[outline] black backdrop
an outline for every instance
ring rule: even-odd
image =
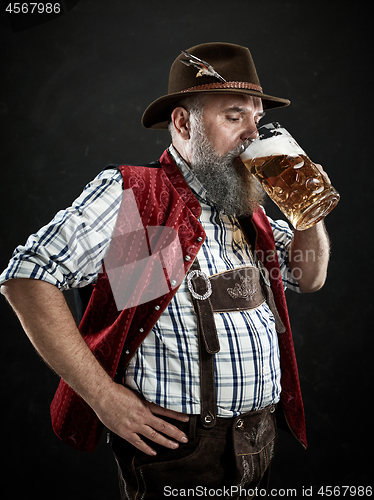
[[[369,289],[372,279],[369,250],[372,242],[368,212],[371,208],[370,184],[373,180],[369,131],[371,76],[369,34],[370,3],[337,1],[221,0],[191,0],[187,2],[143,0],[79,0],[67,13],[51,21],[18,31],[2,9],[0,110],[1,118],[1,269],[5,268],[13,249],[74,199],[88,182],[107,164],[125,162],[140,164],[157,159],[170,140],[166,132],[144,130],[139,123],[142,112],[151,101],[166,92],[169,66],[181,50],[205,41],[226,41],[250,47],[265,92],[290,98],[292,106],[268,113],[269,120],[278,120],[287,127],[313,159],[324,166],[343,199],[327,219],[327,226],[332,242],[332,254],[327,283],[319,293],[302,296],[288,292],[288,299],[307,417],[309,448],[305,452],[292,436],[282,433],[271,484],[273,488],[295,488],[301,498],[303,488],[331,485],[371,485],[370,469],[372,382],[372,303]],[[93,456],[71,450],[54,436],[50,426],[49,407],[58,379],[34,352],[7,303],[1,299],[1,447],[6,463],[2,468],[5,498],[24,498],[86,500],[117,499],[116,469],[109,449],[103,440]],[[266,208],[272,216],[280,215],[269,201]]]

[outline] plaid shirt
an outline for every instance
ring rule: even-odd
[[[98,175],[68,209],[59,212],[51,222],[29,238],[24,246],[17,247],[7,268],[0,277],[0,284],[9,279],[17,277],[40,279],[47,281],[65,290],[95,282],[111,241],[122,196],[122,176],[117,170],[106,170]],[[221,348],[215,359],[218,416],[230,417],[248,411],[261,408],[278,401],[281,392],[278,342],[273,317],[266,303],[253,310],[214,314]],[[148,400],[172,409],[189,413],[200,413],[199,370],[196,317],[193,311],[185,280],[173,299],[130,363],[126,373],[126,384],[138,391]],[[171,146],[169,150],[189,185],[198,197],[202,207],[200,221],[207,235],[206,240],[198,256],[201,269],[209,275],[246,265],[254,265],[251,251],[244,239],[236,219],[220,214],[208,202],[205,191],[176,150]],[[298,285],[292,278],[287,266],[288,249],[292,239],[292,232],[285,222],[269,220],[273,229],[284,285],[298,291]]]

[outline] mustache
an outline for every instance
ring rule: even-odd
[[[222,158],[224,161],[233,162],[234,160],[239,158],[239,157],[248,146],[249,144],[246,145],[243,150],[244,143],[241,145],[239,145],[224,155]]]
[[[248,138],[244,140],[242,145],[240,146],[241,152],[240,150],[240,154],[244,152],[249,146],[253,141],[253,139]]]

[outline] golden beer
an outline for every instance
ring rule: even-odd
[[[338,192],[333,188],[328,180],[295,142],[285,129],[281,129],[278,123],[263,126],[269,128],[269,125],[276,125],[277,133],[269,137],[265,137],[262,144],[253,144],[261,140],[261,134],[241,156],[242,161],[250,171],[260,182],[264,190],[278,206],[291,223],[295,229],[304,230],[314,225],[321,220],[336,206],[340,197]],[[269,154],[273,148],[267,141],[271,140],[278,141],[273,150],[285,151],[285,154]],[[283,147],[279,140],[284,130],[288,137],[287,143],[283,143]],[[265,150],[268,154],[261,156],[261,149]],[[254,153],[251,159],[251,147]]]

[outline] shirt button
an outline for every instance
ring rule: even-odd
[[[176,286],[177,283],[176,280],[172,280],[170,283],[172,287]]]
[[[144,328],[139,328],[139,332],[142,333],[144,332]]]
[[[160,306],[158,305],[156,305],[155,308],[156,311],[160,310]]]
[[[131,351],[127,350],[125,351],[126,355],[129,355],[131,353],[129,352]]]
[[[197,241],[200,242],[204,239],[200,236],[198,238],[197,236]]]
[[[184,260],[188,262],[189,261],[191,260],[191,256],[187,255],[184,257]]]

